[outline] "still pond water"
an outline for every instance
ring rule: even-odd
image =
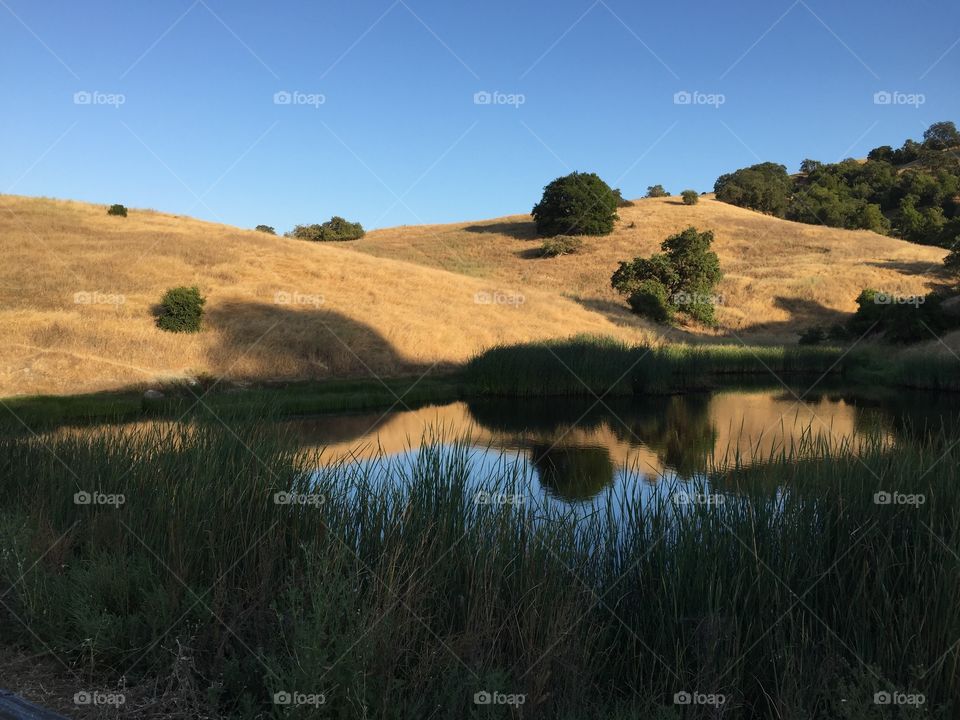
[[[869,437],[893,447],[899,438],[945,427],[956,433],[960,398],[926,393],[886,393],[873,397],[837,390],[804,394],[781,389],[741,389],[663,397],[552,399],[487,399],[428,406],[399,412],[343,414],[287,421],[286,426],[306,447],[323,448],[323,461],[331,466],[360,466],[384,477],[415,478],[422,446],[434,444],[467,463],[478,493],[502,486],[494,480],[510,477],[528,499],[577,508],[619,495],[646,496],[694,484],[702,492],[705,472],[715,464],[739,458],[742,463],[757,462],[801,447],[805,438],[815,437],[836,447],[846,443],[855,449]]]

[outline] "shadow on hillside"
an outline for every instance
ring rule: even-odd
[[[542,247],[535,247],[517,251],[514,255],[520,259],[533,260],[542,260],[551,259],[544,255]]]
[[[292,301],[286,304],[265,302],[228,302],[209,309],[206,320],[209,328],[218,334],[220,341],[209,353],[210,372],[217,376],[258,381],[294,378],[367,377],[417,371],[417,366],[404,360],[379,332],[340,313],[325,309],[317,296],[291,296],[283,298]]]
[[[770,337],[777,337],[781,343],[791,344],[797,340],[800,332],[811,326],[820,326],[826,329],[835,324],[844,324],[850,315],[813,301],[776,296],[773,301],[774,306],[789,313],[791,318],[783,321],[750,324],[742,326],[735,331],[725,331],[713,332],[705,328],[701,331],[696,327],[684,328],[657,324],[634,315],[626,305],[614,301],[586,298],[571,298],[587,309],[599,314],[618,326],[637,329],[648,329],[663,335],[668,342],[728,342],[732,340],[750,342],[755,336],[765,336],[763,340],[767,342]]]
[[[517,239],[530,240],[537,238],[536,225],[533,221],[517,221],[513,222],[502,222],[468,226],[463,229],[467,231],[475,233],[503,234]]]
[[[884,269],[893,270],[902,274],[914,276],[923,275],[933,275],[938,276],[943,274],[943,263],[932,263],[928,261],[912,261],[884,260],[880,261],[867,262],[866,265]]]

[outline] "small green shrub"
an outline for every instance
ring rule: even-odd
[[[660,280],[648,279],[637,283],[627,299],[628,304],[634,313],[660,323],[667,323],[672,321],[674,316],[674,310],[670,302],[667,289]]]
[[[646,196],[648,198],[670,197],[670,193],[664,189],[663,185],[657,184],[658,185],[648,186]]]
[[[273,235],[277,234],[276,233],[275,228],[271,226],[265,225],[257,225],[254,230]]]
[[[711,231],[700,232],[693,226],[668,238],[661,244],[662,252],[648,258],[638,257],[630,262],[621,262],[611,278],[611,286],[621,294],[626,296],[632,309],[639,314],[645,314],[645,309],[656,305],[656,300],[649,297],[656,294],[656,289],[644,283],[654,281],[665,290],[665,301],[672,311],[683,313],[692,319],[708,325],[714,322],[714,304],[720,300],[712,292],[722,276],[717,255],[710,250],[714,236]],[[662,322],[663,313],[656,311],[650,318]],[[631,300],[639,291],[643,296],[642,300]]]
[[[560,235],[606,235],[611,233],[618,217],[616,211],[618,204],[617,194],[596,174],[575,172],[556,179],[546,186],[541,200],[532,210],[538,234],[545,237]]]
[[[335,216],[323,224],[303,225],[297,225],[291,233],[292,237],[312,241],[346,241],[359,239],[365,236],[365,231],[360,223],[352,223],[339,216]]]
[[[113,216],[119,216],[126,217],[128,214],[127,208],[121,204],[113,204],[108,208],[107,214]]]
[[[554,257],[562,255],[573,254],[579,251],[583,246],[583,242],[580,238],[566,235],[558,235],[553,237],[545,239],[541,248],[541,252],[544,257]]]
[[[198,332],[201,328],[203,312],[203,307],[206,301],[197,287],[189,287],[182,286],[168,289],[161,300],[157,323],[158,327],[168,332]]]
[[[681,194],[682,200],[685,205],[694,205],[698,203],[699,199],[699,194],[694,190],[687,189],[689,190],[683,190]]]

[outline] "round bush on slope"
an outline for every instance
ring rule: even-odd
[[[203,309],[206,300],[200,293],[198,287],[189,287],[181,286],[168,289],[161,300],[159,313],[156,321],[159,328],[171,332],[198,332],[201,328]]]
[[[618,196],[597,174],[575,172],[554,180],[546,186],[541,201],[531,210],[539,235],[548,237],[558,235],[605,235],[612,232],[617,217]]]

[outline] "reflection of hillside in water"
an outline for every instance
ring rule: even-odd
[[[349,457],[360,460],[372,458],[379,453],[395,454],[418,446],[425,432],[440,440],[468,436],[474,445],[525,451],[547,486],[564,479],[577,495],[601,479],[610,483],[616,467],[626,467],[650,479],[670,474],[687,478],[705,471],[712,459],[758,461],[799,446],[804,437],[818,436],[835,445],[855,441],[865,430],[879,430],[889,440],[889,423],[880,412],[863,413],[849,401],[824,395],[800,404],[791,393],[767,391],[732,391],[710,394],[609,398],[598,404],[594,398],[534,399],[486,399],[382,415],[369,413],[295,421],[291,424],[306,446],[325,446],[325,456],[331,460]]]

